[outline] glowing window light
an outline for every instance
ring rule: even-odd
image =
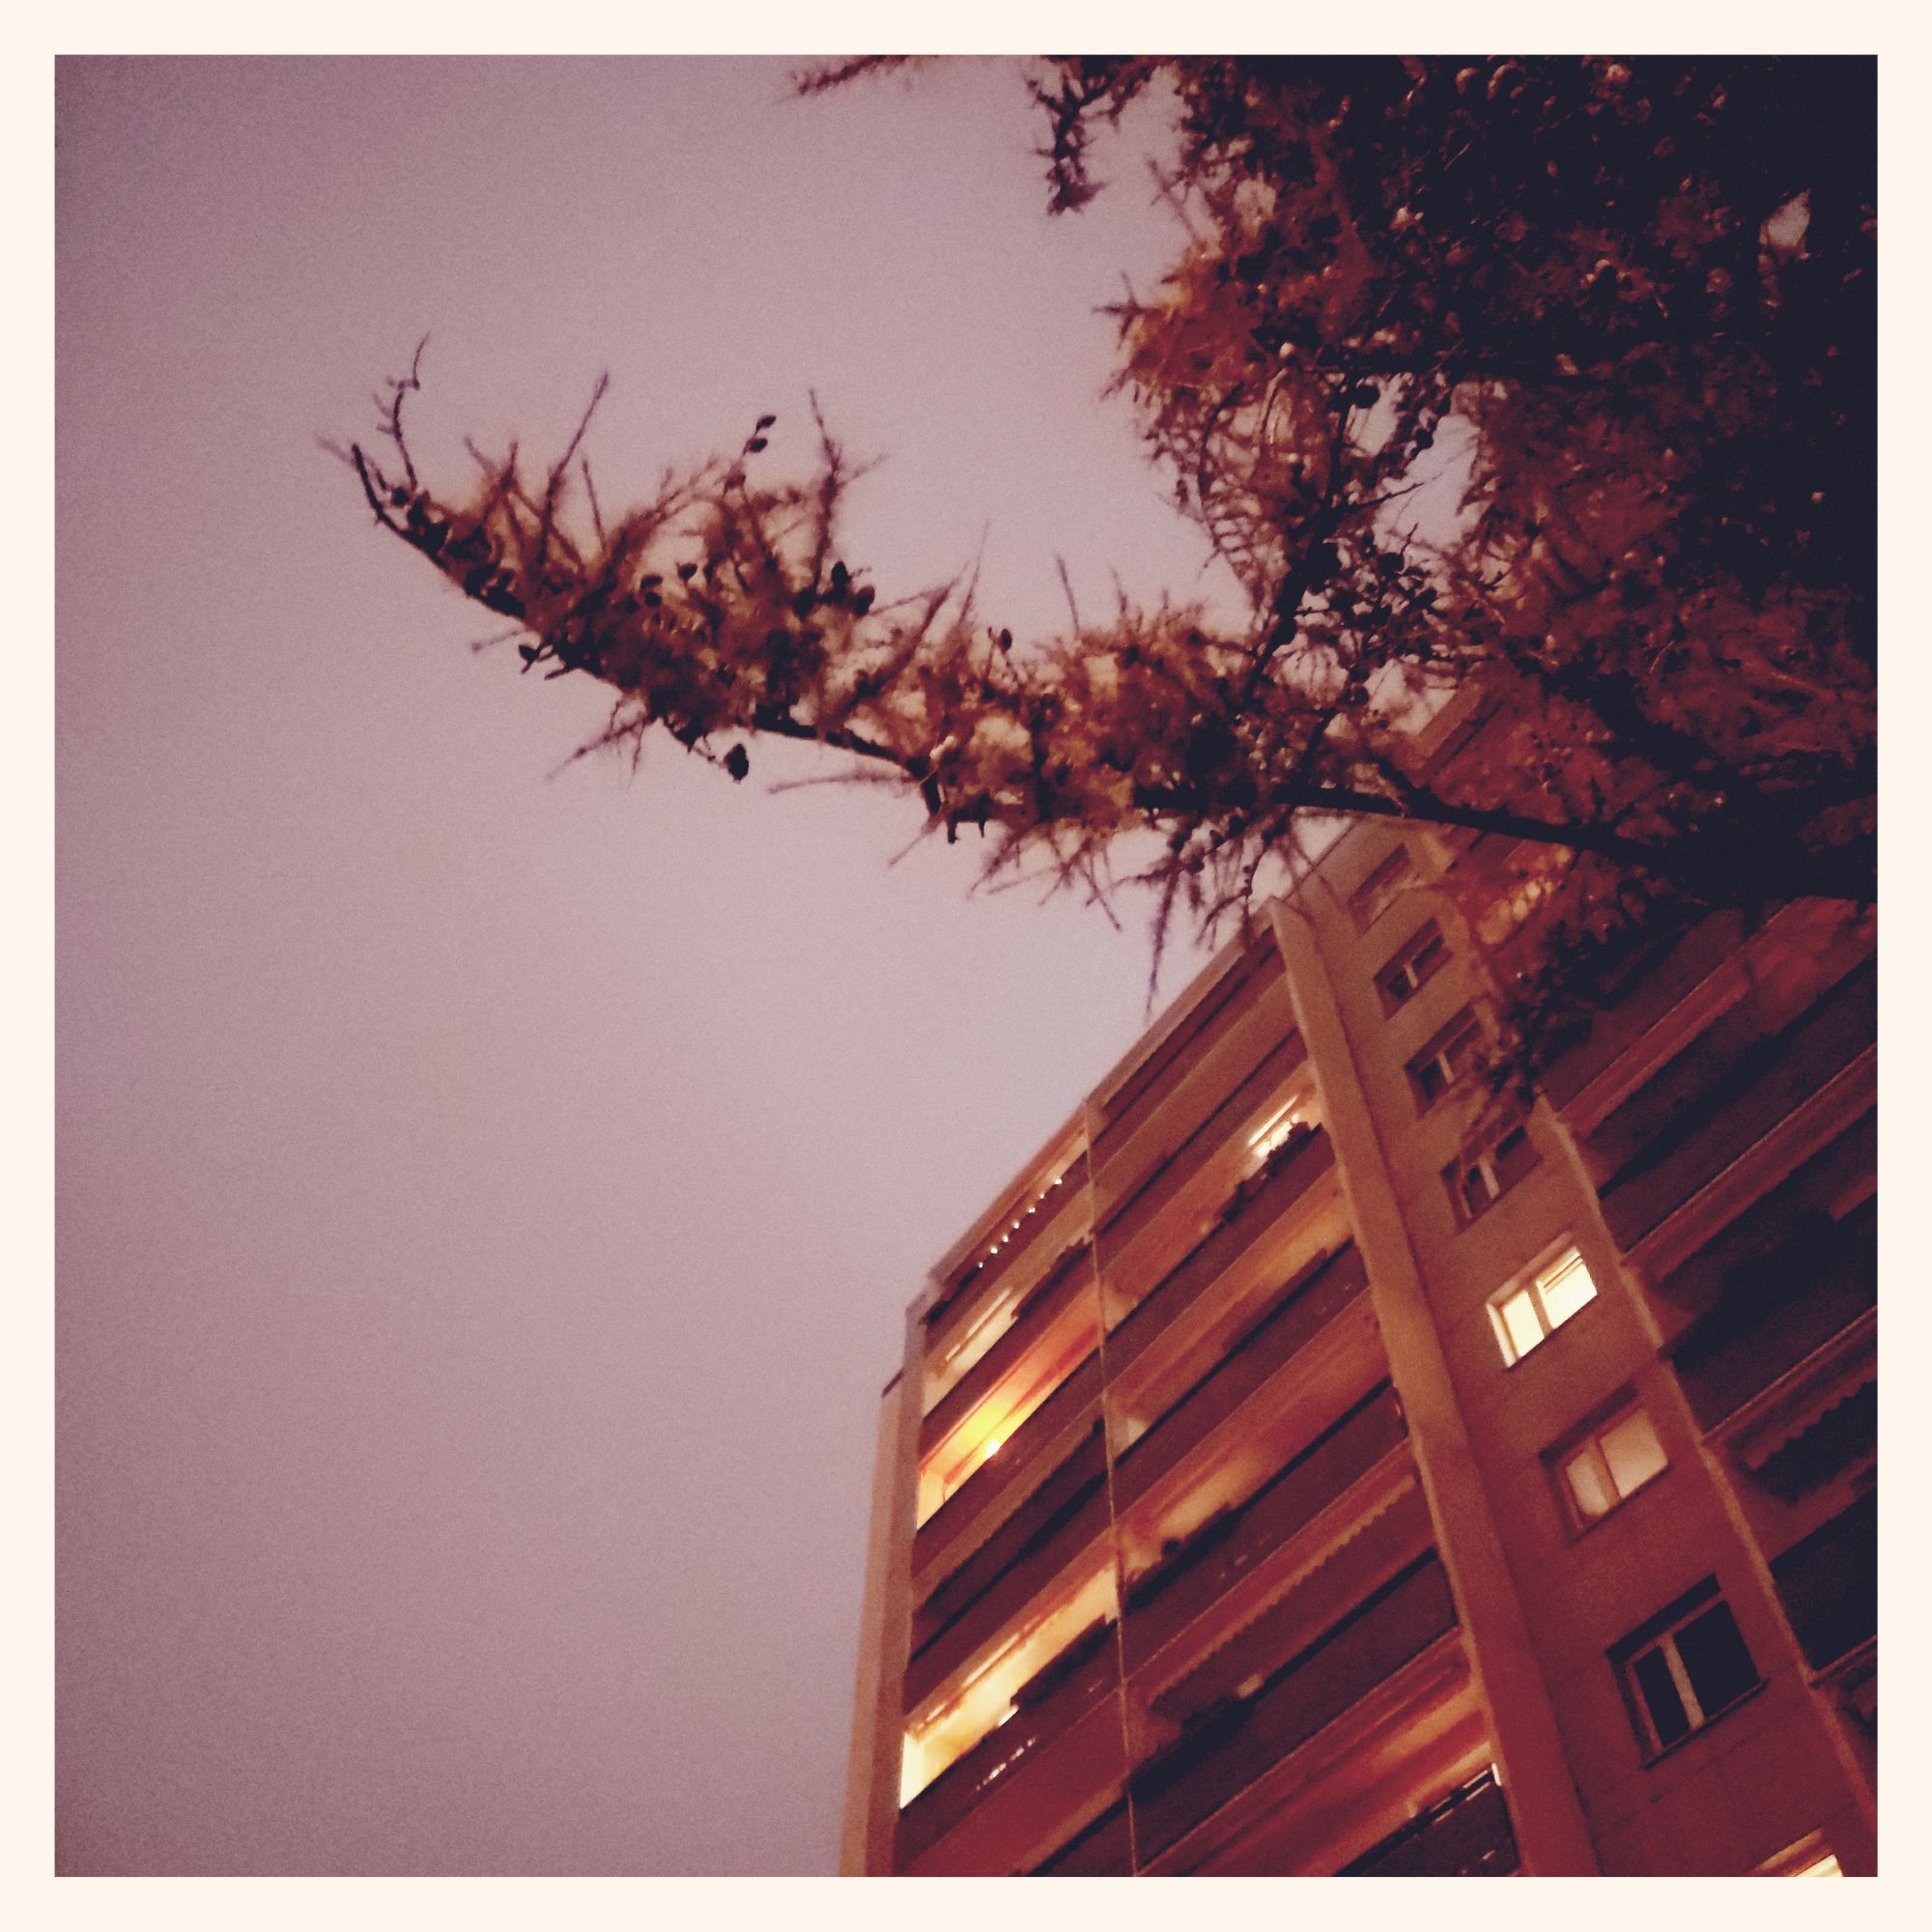
[[[1250,1149],[1257,1164],[1264,1163],[1297,1132],[1303,1124],[1300,1103],[1296,1101],[1286,1106],[1250,1138]]]
[[[1505,1293],[1491,1303],[1491,1313],[1505,1364],[1512,1367],[1597,1296],[1597,1290],[1578,1252],[1572,1246],[1528,1283]]]
[[[987,1439],[980,1453],[980,1460],[983,1462],[991,1459],[999,1450],[1003,1446],[1005,1438],[999,1435],[995,1435]]]

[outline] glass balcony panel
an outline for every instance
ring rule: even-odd
[[[1097,1423],[1073,1455],[1065,1460],[984,1543],[934,1587],[915,1612],[913,1634],[915,1655],[948,1625],[956,1619],[1006,1572],[1048,1536],[1060,1521],[1076,1510],[1105,1479],[1105,1463]]]
[[[1034,1876],[1131,1876],[1132,1867],[1126,1805],[1123,1800],[1116,1804],[1036,1868]]]
[[[1093,1143],[1096,1169],[1109,1159],[1204,1057],[1253,1010],[1271,988],[1282,984],[1278,954],[1270,939],[1256,948],[1238,972],[1230,975],[1197,1012],[1163,1042],[1110,1101],[1107,1120]]]
[[[1771,1563],[1773,1581],[1807,1662],[1821,1668],[1875,1635],[1877,1627],[1877,1493],[1872,1491]]]
[[[922,1423],[921,1441],[923,1451],[943,1439],[1025,1355],[1042,1332],[1092,1285],[1091,1248],[1084,1243],[1072,1249],[1032,1294],[1015,1311],[1009,1325],[991,1347],[937,1403]]]

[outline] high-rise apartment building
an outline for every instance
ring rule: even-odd
[[[910,1311],[903,1367],[884,1398],[843,1860],[847,1871],[923,1873],[1865,1873],[1875,1870],[1876,1657],[1875,1001],[1869,924],[1802,902],[1752,927],[1719,915],[1642,956],[1525,1113],[1503,1115],[1466,1073],[1492,1023],[1494,937],[1453,887],[1467,845],[1411,826],[1354,828],[1182,995],[939,1268]]]

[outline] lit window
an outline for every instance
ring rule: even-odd
[[[1649,1416],[1640,1406],[1631,1406],[1553,1458],[1560,1477],[1566,1502],[1578,1525],[1586,1525],[1607,1514],[1668,1465]]]
[[[1264,1126],[1249,1137],[1254,1166],[1260,1166],[1290,1142],[1302,1129],[1305,1101],[1298,1096],[1271,1116]]]
[[[1491,1303],[1492,1318],[1506,1365],[1514,1365],[1596,1296],[1596,1288],[1577,1251],[1573,1246],[1526,1282],[1510,1289]]]
[[[1449,952],[1434,921],[1427,923],[1376,978],[1385,1010],[1393,1012],[1412,997],[1446,962]]]
[[[1646,1756],[1658,1755],[1713,1721],[1759,1686],[1760,1679],[1731,1610],[1719,1595],[1715,1578],[1709,1578],[1610,1652]]]
[[[1406,848],[1399,846],[1379,863],[1350,895],[1350,909],[1357,929],[1366,932],[1401,891],[1413,881],[1414,872]]]
[[[1463,1153],[1443,1170],[1443,1179],[1459,1227],[1466,1227],[1490,1208],[1497,1200],[1537,1165],[1538,1156],[1525,1128],[1520,1122],[1491,1144]]]
[[[1842,1869],[1834,1854],[1828,1853],[1789,1875],[1795,1877],[1843,1877]]]
[[[1482,1032],[1472,1013],[1465,1008],[1407,1063],[1406,1070],[1421,1112],[1426,1110],[1475,1064],[1482,1044]]]
[[[1841,1877],[1845,1875],[1834,1853],[1831,1849],[1823,1833],[1813,1832],[1757,1868],[1755,1875],[1784,1877]]]

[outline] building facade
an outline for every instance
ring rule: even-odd
[[[1495,947],[1454,886],[1467,848],[1416,827],[1355,827],[1182,995],[938,1269],[909,1312],[904,1361],[883,1403],[842,1869],[869,1873],[1864,1874],[1876,1870],[1876,976],[1869,923],[1801,901],[1753,927],[1716,916],[1642,960],[1523,1113],[1502,1112],[1467,1072],[1493,1026]]]

